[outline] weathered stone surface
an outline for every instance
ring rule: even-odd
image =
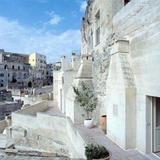
[[[158,42],[160,41],[160,1],[148,0],[131,0],[128,4],[124,5],[124,0],[94,0],[88,5],[83,23],[82,34],[82,54],[90,54],[94,56],[93,79],[95,90],[99,99],[99,106],[100,114],[97,112],[97,117],[103,114],[107,114],[107,119],[108,133],[112,139],[122,147],[125,148],[130,148],[135,147],[143,153],[152,153],[152,140],[153,136],[151,132],[152,130],[152,125],[147,125],[153,123],[151,119],[152,115],[152,97],[160,97],[160,85],[159,81],[160,69],[160,53],[159,55],[160,46]],[[100,43],[96,45],[96,15],[100,10],[100,20],[99,24],[100,30]],[[89,41],[92,32],[93,30],[93,46]],[[84,33],[85,35],[85,41],[84,38]]]

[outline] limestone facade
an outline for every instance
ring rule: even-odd
[[[153,141],[155,135],[152,133],[154,127],[152,117],[153,119],[153,99],[156,97],[160,97],[160,87],[159,83],[160,73],[160,63],[159,65],[160,56],[159,52],[160,48],[159,42],[160,26],[160,13],[158,12],[160,9],[160,1],[148,0],[132,0],[127,2],[123,0],[89,0],[88,5],[86,9],[85,16],[82,20],[82,54],[87,55],[91,55],[94,57],[93,70],[93,81],[96,93],[99,99],[99,105],[100,111],[98,117],[105,113],[107,116],[107,136],[123,148],[126,149],[136,148],[141,152],[150,154],[154,152],[153,145],[155,145]],[[156,137],[159,139],[159,133]]]
[[[61,62],[60,70],[55,69],[53,72],[54,86],[53,84],[54,96],[54,100],[57,101],[57,104],[60,110],[62,110],[63,113],[66,113],[66,97],[69,89],[72,85],[72,83],[75,77],[79,67],[80,63],[80,56],[73,54],[71,58],[71,61],[66,57],[65,56],[61,57]]]

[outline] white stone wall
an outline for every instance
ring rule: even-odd
[[[72,55],[71,60],[71,62],[69,62],[69,61],[66,57],[62,57],[61,60],[61,70],[57,71],[54,71],[53,78],[54,76],[54,85],[53,89],[54,95],[54,100],[57,101],[58,108],[64,113],[66,113],[66,97],[69,89],[72,85],[72,83],[74,79],[80,64],[80,56],[74,55]]]
[[[159,62],[160,58],[159,49],[160,51],[160,46],[157,42],[159,41],[160,29],[159,30],[160,25],[159,18],[160,15],[158,11],[160,10],[160,2],[158,1],[149,0],[135,1],[133,0],[116,15],[113,20],[114,30],[122,36],[127,38],[130,42],[130,50],[129,52],[131,68],[132,68],[135,79],[136,86],[137,90],[137,97],[136,106],[137,116],[136,120],[137,124],[136,131],[137,138],[136,142],[137,146],[136,146],[140,151],[145,152],[148,150],[146,145],[149,140],[146,136],[147,134],[147,121],[146,116],[147,112],[147,96],[153,96],[160,97],[159,87],[160,88],[159,82],[160,68]]]
[[[41,113],[37,113],[37,115],[36,116],[26,115],[19,113],[13,113],[12,116],[12,127],[11,125],[12,130],[8,130],[7,135],[14,140],[15,144],[17,148],[20,147],[20,148],[27,147],[34,149],[32,150],[37,150],[67,155],[71,158],[84,158],[84,149],[85,143],[83,139],[81,137],[73,124],[69,120],[62,116],[52,116],[47,114]],[[75,142],[76,140],[76,144],[75,146]]]
[[[60,89],[62,89],[62,78],[63,74],[62,71],[54,71],[53,74],[54,81],[53,86],[54,98],[54,102],[55,100],[58,104],[59,109],[60,107]]]
[[[25,107],[15,113],[25,114],[34,115],[38,112],[42,112],[47,110],[48,108],[48,102],[47,101],[43,101],[38,103],[32,105],[32,106]]]
[[[94,66],[94,78],[95,90],[99,97],[101,110],[102,114],[105,109],[109,120],[107,125],[108,131],[108,136],[110,137],[122,147],[126,149],[129,148],[136,148],[142,152],[147,153],[145,152],[151,153],[148,149],[150,146],[152,137],[148,137],[148,132],[151,132],[151,122],[146,115],[149,115],[150,110],[146,107],[149,107],[147,97],[149,96],[160,97],[160,86],[159,82],[160,76],[160,52],[159,54],[160,47],[159,43],[160,39],[160,23],[159,19],[160,15],[160,1],[148,0],[133,0],[124,7],[123,1],[119,0],[106,1],[104,0],[95,0],[91,6],[92,10],[88,9],[88,13],[86,17],[92,24],[87,24],[86,20],[84,26],[83,30],[87,38],[90,33],[90,29],[95,29],[95,15],[100,8],[101,16],[101,43],[97,46],[94,45],[92,51],[89,47],[87,41],[84,40],[84,33],[82,33],[82,54],[93,54],[95,59]],[[117,39],[123,40],[125,39],[129,41],[129,54],[126,56],[118,56],[118,54],[112,55],[112,49]],[[93,35],[93,40],[95,40],[95,35]],[[130,144],[130,139],[134,140]],[[106,89],[102,87],[106,85]],[[132,139],[133,136],[137,139]],[[105,103],[103,102],[106,97]]]

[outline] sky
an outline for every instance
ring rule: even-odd
[[[60,56],[65,55],[71,55],[72,51],[80,51],[81,37],[80,32],[81,24],[81,20],[85,10],[86,4],[86,0],[0,0],[0,48],[6,51],[29,54],[35,52],[43,54],[47,56],[47,60],[51,63],[59,60]]]

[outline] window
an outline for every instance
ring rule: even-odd
[[[96,23],[95,26],[96,26],[95,31],[95,42],[97,46],[100,42],[100,12],[99,10],[95,16],[96,21],[94,22]]]
[[[20,70],[20,66],[18,66],[18,70]]]
[[[14,65],[13,64],[12,69],[14,69]]]
[[[62,75],[62,84],[64,84],[64,77]]]
[[[92,29],[89,37],[89,45],[92,50],[93,48],[93,32]]]
[[[5,64],[4,69],[7,69],[8,66],[6,65]]]
[[[96,44],[97,46],[100,42],[100,28],[99,26],[96,30]]]
[[[124,0],[124,5],[125,5],[131,1],[132,0]]]
[[[0,73],[0,77],[4,77],[4,73]]]

